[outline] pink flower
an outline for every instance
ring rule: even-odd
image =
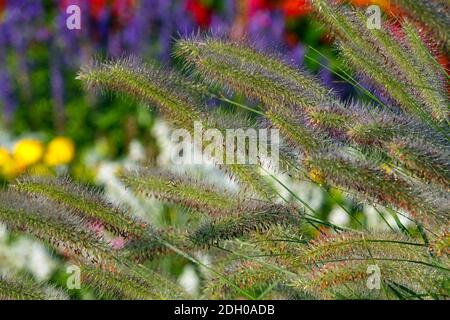
[[[113,239],[112,239],[110,243],[113,249],[122,249],[124,247],[125,243],[125,239],[122,237],[120,236]]]

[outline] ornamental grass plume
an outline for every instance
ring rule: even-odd
[[[338,74],[362,94],[346,102],[307,71],[294,68],[277,55],[256,48],[248,41],[195,35],[176,41],[174,56],[184,66],[180,72],[129,59],[96,63],[83,69],[78,76],[88,87],[137,99],[158,110],[173,127],[192,131],[196,121],[202,121],[205,127],[224,130],[224,121],[207,106],[210,98],[254,112],[261,126],[279,129],[284,140],[280,153],[281,170],[296,180],[304,180],[318,184],[324,190],[338,190],[356,203],[373,206],[390,231],[371,230],[343,207],[344,211],[360,224],[348,227],[334,224],[323,218],[275,175],[266,174],[262,165],[230,165],[216,160],[215,165],[235,180],[240,187],[238,193],[187,175],[144,169],[122,173],[120,178],[131,193],[141,198],[152,198],[177,208],[190,219],[180,226],[158,227],[134,217],[133,209],[112,205],[100,192],[87,189],[66,179],[22,178],[0,194],[0,220],[13,230],[27,233],[45,242],[69,261],[75,261],[82,266],[83,284],[105,297],[123,299],[190,298],[171,277],[152,267],[171,253],[209,270],[199,298],[366,299],[449,299],[449,262],[450,164],[448,74],[436,61],[436,52],[448,46],[449,15],[442,12],[439,1],[394,1],[417,18],[385,22],[380,29],[367,29],[362,9],[327,0],[311,0],[315,14],[334,35],[337,51],[347,68]],[[31,293],[33,285],[14,278],[0,278],[0,297],[19,298],[17,287]],[[123,247],[113,246],[107,234],[123,237]],[[206,252],[212,260],[208,265],[196,258],[198,252]],[[100,235],[88,227],[94,223],[104,226]],[[235,94],[247,98],[237,102],[228,97]],[[283,197],[278,191],[285,188],[291,197]],[[397,229],[386,220],[387,215],[397,224]],[[35,296],[47,298],[36,290]]]

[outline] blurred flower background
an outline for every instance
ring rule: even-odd
[[[24,174],[52,175],[66,174],[79,181],[102,187],[114,201],[122,201],[134,207],[139,214],[155,223],[176,225],[183,222],[176,209],[134,198],[124,190],[113,174],[123,168],[139,165],[169,167],[170,129],[157,115],[143,105],[111,96],[105,97],[86,92],[75,76],[82,65],[89,64],[93,57],[114,58],[132,55],[166,65],[177,65],[170,53],[175,38],[196,33],[213,34],[237,39],[246,36],[259,47],[283,53],[290,65],[303,66],[319,76],[325,84],[334,89],[345,99],[358,94],[352,87],[334,74],[345,68],[336,58],[331,39],[321,24],[312,18],[308,0],[53,0],[0,0],[0,180],[3,186]],[[52,279],[56,283],[64,281],[65,273],[60,261],[41,246],[29,239],[10,234],[0,225],[0,270],[10,269],[30,273],[40,279]],[[331,190],[328,195],[319,188],[306,183],[290,187],[305,201],[322,215],[337,224],[348,225],[354,223],[340,206],[352,212],[352,216],[363,218],[366,224],[376,228],[380,216],[373,209],[352,204],[337,190]],[[161,266],[179,277],[181,283],[194,292],[198,289],[198,282],[193,275],[198,271],[185,260],[172,258]],[[81,30],[69,30],[66,25],[68,5],[77,4],[81,9]],[[395,11],[386,0],[351,0],[356,5],[379,4],[388,15]],[[212,169],[203,175],[225,184],[223,177]],[[92,296],[88,291],[73,294],[86,299]],[[320,183],[320,173],[311,172],[312,179]],[[388,216],[393,227],[397,224]],[[281,177],[284,181],[289,182],[289,177]]]
[[[171,48],[175,38],[198,33],[204,33],[239,38],[245,35],[260,47],[282,52],[294,66],[304,64],[344,96],[349,95],[351,88],[333,76],[333,69],[338,67],[327,34],[309,15],[311,8],[306,0],[271,1],[267,0],[98,0],[63,0],[59,1],[23,0],[0,0],[0,177],[4,182],[27,172],[46,174],[67,172],[79,180],[95,182],[99,161],[107,160],[114,161],[122,158],[131,151],[131,145],[140,144],[147,165],[155,164],[161,148],[152,130],[158,118],[151,112],[131,102],[127,103],[113,97],[104,98],[85,92],[80,82],[75,79],[77,71],[95,57],[114,58],[132,55],[169,65],[173,63]],[[65,25],[69,15],[66,11],[67,7],[74,4],[81,8],[81,30],[71,30]]]

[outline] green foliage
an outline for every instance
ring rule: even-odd
[[[78,78],[92,88],[128,96],[156,107],[172,125],[192,132],[195,121],[203,121],[204,127],[224,130],[223,122],[205,106],[210,97],[255,111],[264,125],[280,129],[287,146],[281,150],[283,171],[296,179],[307,177],[328,190],[341,190],[348,197],[383,211],[392,214],[400,229],[382,233],[368,230],[361,222],[358,228],[343,228],[315,216],[313,210],[275,176],[263,176],[260,166],[224,165],[218,158],[216,164],[240,185],[238,193],[182,175],[142,169],[123,173],[121,179],[130,191],[138,197],[152,198],[177,207],[192,218],[184,225],[174,228],[159,228],[134,218],[130,208],[119,208],[104,200],[100,193],[87,190],[64,179],[27,179],[19,181],[0,194],[0,220],[13,230],[26,232],[44,241],[67,259],[82,266],[83,282],[107,298],[134,299],[183,298],[187,296],[170,277],[153,268],[168,254],[174,254],[209,271],[201,298],[332,298],[449,299],[449,189],[450,180],[447,75],[438,67],[413,23],[405,22],[400,36],[388,23],[380,30],[367,30],[362,12],[333,4],[324,0],[312,0],[318,15],[335,33],[342,58],[360,79],[379,89],[365,92],[372,102],[342,101],[313,76],[289,66],[278,57],[257,50],[247,43],[204,37],[194,37],[178,41],[175,52],[176,58],[186,62],[183,70],[188,76],[129,59],[97,64],[81,71]],[[9,287],[0,282],[0,295],[24,298],[32,287],[18,282]],[[369,266],[380,269],[381,290],[372,291],[367,284]],[[243,95],[258,105],[257,109],[229,100],[225,95],[230,92]],[[198,251],[208,252],[213,262],[207,265],[195,257]],[[274,185],[285,188],[293,196],[292,200],[279,196]],[[114,246],[110,236],[120,236],[126,243],[123,247]],[[98,234],[92,224],[103,226],[109,233]],[[429,21],[433,6],[422,17],[424,22]],[[413,222],[404,227],[398,216]],[[21,297],[14,288],[26,286]],[[348,81],[359,87],[359,83],[349,75]],[[435,23],[440,26],[448,22],[446,18]],[[47,298],[36,291],[35,298]]]

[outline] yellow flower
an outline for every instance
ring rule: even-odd
[[[320,170],[314,168],[310,170],[309,175],[312,181],[318,184],[323,184],[325,181],[324,177]]]
[[[39,162],[42,157],[44,152],[44,148],[41,142],[37,140],[31,139],[23,139],[15,144],[13,152],[14,156],[14,160],[22,166],[28,166]]]
[[[13,158],[11,158],[11,160],[7,162],[4,166],[0,168],[0,173],[7,178],[13,178],[24,172],[26,170],[25,166],[18,162],[13,160]]]
[[[75,147],[73,142],[71,139],[64,137],[55,137],[48,145],[47,150],[45,155],[44,160],[47,165],[52,166],[60,165],[69,163],[73,160],[75,152]]]
[[[380,168],[386,172],[388,174],[392,173],[392,167],[387,164],[383,163],[384,164],[381,164]]]
[[[0,147],[0,167],[3,167],[8,162],[11,160],[11,157],[8,150]]]
[[[0,149],[0,175],[2,175],[7,178],[12,178],[16,176],[22,172],[22,171],[26,168],[22,165],[17,161],[15,161],[7,149],[1,148]]]

